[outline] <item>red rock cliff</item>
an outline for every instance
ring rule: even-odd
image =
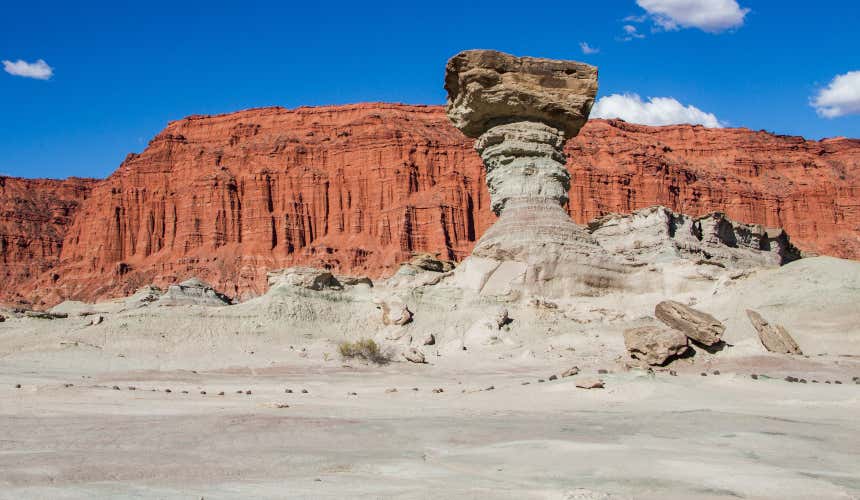
[[[413,251],[433,251],[455,260],[464,257],[492,220],[480,161],[469,141],[449,124],[441,107],[382,104],[295,109],[264,108],[216,116],[194,116],[169,124],[140,155],[130,155],[115,173],[95,186],[64,238],[60,262],[49,272],[21,287],[37,303],[52,303],[67,297],[91,299],[127,293],[149,281],[163,284],[197,275],[232,295],[255,294],[265,290],[265,270],[301,263],[378,276],[390,272]],[[736,220],[784,227],[803,250],[860,259],[860,141],[848,139],[813,141],[739,129],[710,129],[688,126],[651,127],[594,119],[567,147],[572,178],[570,213],[579,223],[609,212],[623,212],[656,204],[694,215],[722,209]]]
[[[65,233],[79,206],[88,196],[95,180],[71,178],[66,180],[22,179],[0,176],[0,302],[18,302],[30,291],[18,289],[21,284],[49,270],[58,263]]]

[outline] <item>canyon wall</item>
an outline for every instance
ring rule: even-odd
[[[65,214],[64,224],[35,221],[30,229],[19,223],[19,234],[42,235],[48,227],[47,252],[18,252],[18,259],[27,262],[28,272],[12,278],[17,291],[39,307],[67,298],[94,299],[125,294],[151,282],[162,285],[197,275],[230,295],[241,298],[264,292],[266,270],[297,264],[330,267],[342,273],[385,275],[414,252],[431,251],[454,261],[464,257],[493,219],[480,160],[471,142],[449,124],[442,107],[387,104],[356,105],[296,109],[266,108],[215,116],[192,116],[169,124],[141,154],[131,154],[109,178],[81,189],[81,205]],[[610,212],[626,212],[658,203],[693,216],[721,209],[735,220],[785,228],[802,250],[860,260],[860,139],[814,141],[740,129],[708,129],[698,126],[647,127],[617,121],[591,120],[566,147],[571,178],[569,213],[579,223]]]
[[[53,268],[59,261],[65,235],[80,204],[87,199],[92,187],[97,181],[89,179],[70,178],[66,180],[24,179],[0,176],[0,302],[17,302],[25,299],[30,290],[20,288],[21,284],[32,280]]]

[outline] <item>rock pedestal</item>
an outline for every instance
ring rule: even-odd
[[[474,50],[460,53],[448,61],[445,84],[448,95],[447,113],[453,124],[468,136],[476,138],[475,147],[483,159],[492,208],[500,219],[484,233],[471,254],[482,261],[470,266],[489,270],[479,272],[478,282],[483,293],[489,285],[492,295],[510,295],[518,289],[545,295],[592,293],[615,286],[615,264],[604,257],[601,248],[585,229],[574,223],[566,211],[570,179],[563,148],[566,141],[577,134],[587,120],[597,89],[597,69],[583,63],[524,57],[520,58],[494,51]]]

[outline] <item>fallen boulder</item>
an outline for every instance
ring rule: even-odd
[[[676,301],[662,301],[655,308],[655,316],[666,325],[683,333],[692,340],[706,346],[713,346],[721,341],[721,337],[725,330],[725,326],[711,315],[697,310]]]
[[[640,360],[650,365],[663,365],[688,351],[688,343],[687,336],[680,331],[660,325],[652,325],[629,329],[624,331],[624,341],[628,352],[632,358]]]
[[[803,353],[796,342],[783,326],[770,323],[755,311],[747,309],[746,313],[757,333],[762,344],[768,351],[778,353],[787,354],[802,355]]]

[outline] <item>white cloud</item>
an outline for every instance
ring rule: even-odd
[[[40,59],[33,63],[29,63],[20,59],[14,62],[7,60],[2,61],[5,71],[11,75],[44,80],[50,79],[53,74],[53,69],[44,60]]]
[[[583,54],[588,55],[595,54],[600,52],[600,49],[592,47],[586,42],[580,42],[579,45],[583,53]]]
[[[626,35],[620,40],[625,41],[630,41],[634,39],[640,39],[646,36],[638,32],[636,27],[632,25],[628,24],[622,27]]]
[[[717,33],[742,26],[746,15],[751,9],[741,7],[736,0],[636,0],[637,4],[649,14],[650,18],[658,27],[668,31],[677,30],[681,28],[697,28],[710,33]]]
[[[724,125],[714,114],[705,112],[691,105],[685,106],[675,99],[670,97],[650,97],[646,103],[638,94],[613,94],[599,99],[592,109],[591,116],[597,118],[619,118],[629,122],[648,125],[699,124],[712,128],[720,128]]]
[[[833,118],[853,114],[860,114],[860,71],[852,71],[845,74],[836,76],[827,87],[823,89],[811,100],[811,104],[819,115],[826,118]]]

